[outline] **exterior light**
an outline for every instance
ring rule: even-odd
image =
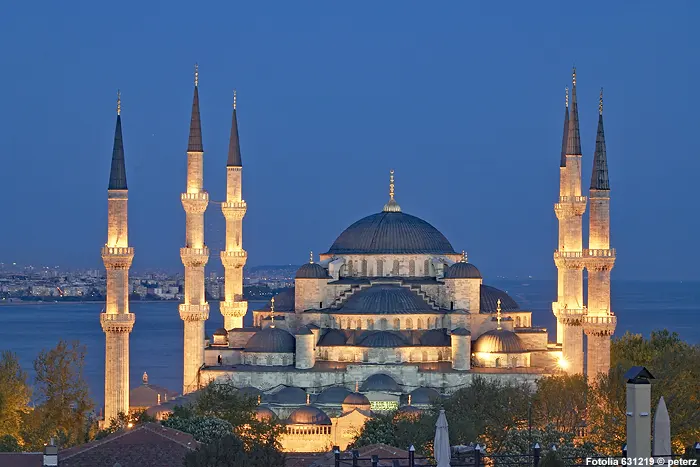
[[[133,423],[131,422],[130,422],[127,424],[127,428],[131,428],[133,427]]]
[[[558,359],[557,364],[562,370],[566,370],[569,366],[569,363],[566,358],[562,356]]]

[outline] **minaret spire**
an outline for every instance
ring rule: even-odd
[[[567,86],[565,89],[565,104],[564,125],[562,141],[561,158],[560,163],[560,167],[566,167],[566,158],[568,137],[569,127],[569,90]]]
[[[199,105],[198,86],[199,78],[198,65],[195,64],[194,90],[192,108],[190,128],[189,135],[188,152],[203,152],[200,112]]]
[[[501,302],[500,297],[497,301],[497,312],[496,316],[497,320],[497,329],[500,330],[502,329],[501,322],[502,318],[501,311],[502,311],[501,306]]]
[[[228,154],[227,167],[242,167],[242,163],[240,151],[236,106],[236,92],[234,89],[233,100],[233,112]]]
[[[590,188],[596,190],[610,190],[609,184],[608,171],[605,140],[603,122],[603,90],[601,87],[599,102],[599,115],[593,169]]]
[[[566,154],[571,155],[580,155],[581,153],[580,135],[576,88],[576,69],[574,66],[572,74],[572,79],[571,100],[570,111],[567,146],[566,150]]]
[[[121,114],[121,96],[119,90],[117,93],[117,118],[114,138],[112,158],[110,176],[108,188],[110,190],[127,190],[127,185],[125,163],[122,133]]]

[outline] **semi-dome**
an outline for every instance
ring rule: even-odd
[[[482,284],[480,288],[480,311],[483,313],[489,313],[496,312],[497,308],[497,303],[500,298],[501,301],[501,311],[519,311],[520,309],[518,303],[505,292],[497,288]]]
[[[439,392],[432,388],[419,387],[410,393],[411,397],[411,404],[430,404],[441,397]]]
[[[323,391],[317,396],[316,403],[321,404],[341,404],[350,393],[351,395],[351,391],[346,388],[342,386],[335,386],[327,389]]]
[[[341,331],[336,329],[329,329],[323,336],[320,340],[318,344],[320,346],[341,346],[346,344],[347,340],[346,334]]]
[[[527,351],[521,339],[514,332],[503,329],[498,329],[489,331],[481,335],[476,341],[474,345],[474,352],[495,353],[521,353]]]
[[[306,263],[301,266],[297,271],[295,277],[297,279],[328,279],[329,276],[325,268],[320,265],[316,263]]]
[[[369,399],[364,395],[358,392],[354,392],[349,394],[343,401],[342,406],[343,411],[346,412],[356,409],[369,411],[371,409],[371,405]]]
[[[380,284],[359,290],[350,296],[338,309],[340,313],[386,314],[434,313],[437,311],[422,298],[409,288],[396,285]]]
[[[381,212],[363,218],[351,225],[344,231],[339,236],[326,254],[455,254],[452,246],[442,233],[426,221],[414,216],[400,212]]]
[[[331,421],[327,414],[318,408],[313,406],[308,405],[296,409],[292,411],[287,420],[287,424],[306,425],[332,425]]]
[[[276,327],[268,327],[254,334],[248,341],[245,347],[245,352],[266,352],[289,353],[294,353],[295,349],[295,337],[287,331]]]
[[[367,378],[360,388],[362,392],[379,391],[402,392],[396,381],[389,375],[381,373],[376,373]]]
[[[420,336],[419,340],[422,346],[447,346],[451,345],[450,337],[446,335],[446,331],[439,329],[433,329],[425,332]]]
[[[477,267],[473,264],[465,261],[461,261],[456,263],[455,263],[448,268],[444,276],[445,279],[471,279],[482,278],[481,274]]]
[[[406,346],[406,341],[401,336],[393,332],[387,331],[378,331],[371,333],[364,338],[360,344],[360,346],[378,348],[397,347]]]
[[[274,412],[270,408],[263,406],[258,406],[255,411],[255,416],[257,420],[261,422],[264,421],[268,421],[274,419],[276,416]]]
[[[302,389],[297,387],[293,387],[289,386],[284,388],[277,392],[273,395],[273,399],[276,403],[283,404],[305,404],[307,400],[307,393]]]

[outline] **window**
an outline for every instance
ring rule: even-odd
[[[381,277],[384,275],[383,268],[383,260],[379,259],[377,261],[377,276]]]
[[[396,319],[394,319],[393,329],[395,330],[399,330],[400,328],[400,321],[397,317]]]
[[[353,262],[354,261],[350,260],[347,262],[347,266],[348,276],[353,276]]]
[[[422,354],[422,360],[423,362],[427,362],[428,360],[428,355],[427,351],[423,351]]]
[[[501,366],[501,358],[496,358],[495,361],[495,367],[498,368]]]
[[[385,318],[381,318],[379,324],[379,329],[383,331],[387,329],[387,321]]]
[[[409,276],[414,276],[416,275],[415,260],[410,260],[409,263]]]
[[[424,271],[423,275],[426,276],[430,276],[430,269],[429,260],[426,259],[424,262]]]
[[[418,318],[417,321],[417,328],[418,330],[422,330],[423,328],[423,324],[422,319]]]
[[[361,275],[363,276],[367,276],[367,260],[365,259],[363,259],[361,263]]]
[[[368,319],[367,322],[367,329],[370,330],[374,330],[374,323],[373,319]]]
[[[410,330],[411,329],[413,328],[413,323],[411,318],[407,318],[405,321],[405,328]]]
[[[399,260],[394,260],[393,265],[392,271],[392,275],[399,275]]]
[[[452,300],[450,303],[450,310],[454,310],[454,303]]]
[[[516,319],[516,327],[521,327],[521,320],[520,316],[517,316]]]

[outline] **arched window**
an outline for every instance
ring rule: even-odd
[[[349,319],[348,324],[348,329],[354,329],[355,325],[355,321],[353,319]]]
[[[416,275],[415,260],[411,259],[409,262],[409,276],[413,276],[412,277]]]
[[[356,323],[356,328],[357,330],[361,330],[362,328],[361,319],[358,319]]]
[[[405,321],[405,328],[409,330],[412,329],[413,329],[413,323],[411,318],[407,318]]]
[[[339,329],[344,329],[344,323],[345,325],[344,319],[341,318],[339,321]]]
[[[395,318],[394,320],[393,327],[394,330],[399,330],[400,328],[400,322],[399,318]]]
[[[386,318],[381,318],[379,324],[379,329],[383,331],[387,329],[387,322]]]
[[[347,264],[348,276],[353,276],[354,271],[353,270],[353,262],[352,260],[348,260]]]
[[[323,359],[327,361],[328,359],[329,361],[329,352],[328,350],[324,350],[323,355]]]
[[[400,350],[397,350],[395,353],[395,358],[397,363],[400,363],[402,360],[402,355]]]
[[[393,276],[399,275],[399,260],[395,260],[393,261],[392,274]]]
[[[516,327],[521,327],[521,320],[520,316],[517,316],[516,319]]]
[[[442,361],[443,359],[443,353],[442,351],[438,351],[438,361]]]
[[[424,262],[424,271],[423,275],[426,276],[430,276],[430,270],[429,261],[427,258]]]
[[[499,368],[501,365],[501,359],[500,357],[495,359],[495,367]]]
[[[428,360],[428,355],[427,351],[423,351],[422,354],[422,360],[423,362],[427,362]]]
[[[368,319],[367,322],[367,329],[370,330],[374,330],[374,320],[372,319]]]
[[[516,368],[518,365],[518,361],[517,357],[512,357],[511,360],[511,366],[512,368]]]
[[[421,318],[418,318],[417,321],[417,329],[419,330],[423,330],[423,322]]]
[[[361,262],[361,275],[363,276],[367,276],[367,260],[365,259],[364,258]]]
[[[363,353],[363,362],[368,362],[369,360],[369,354],[368,350],[364,350]]]
[[[383,268],[383,260],[379,259],[377,261],[377,275],[378,277],[382,277],[384,275]]]
[[[266,365],[268,366],[272,366],[273,362],[273,358],[272,355],[267,355],[266,358]]]
[[[452,300],[450,303],[450,310],[454,310],[454,303]]]

